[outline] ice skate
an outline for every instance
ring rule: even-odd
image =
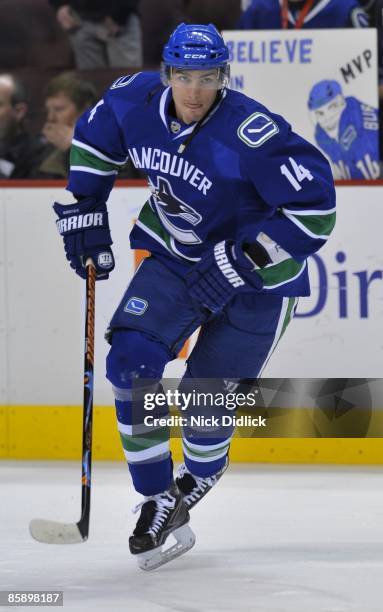
[[[208,477],[199,477],[190,473],[185,464],[180,464],[175,480],[176,484],[178,488],[183,495],[183,500],[188,510],[194,507],[217,483],[229,465],[229,460],[227,456],[225,466],[217,473]]]
[[[195,536],[188,524],[190,517],[182,496],[174,482],[169,490],[147,498],[134,509],[135,513],[141,508],[141,514],[133,533],[129,540],[130,553],[137,555],[138,566],[144,570],[153,570],[181,555],[191,549],[195,542]],[[174,536],[176,543],[164,550],[163,547],[169,535]]]

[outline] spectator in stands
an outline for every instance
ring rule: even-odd
[[[364,27],[369,27],[369,19],[359,0],[330,0],[326,3],[321,0],[253,0],[241,16],[238,25],[238,29],[293,29],[310,28],[314,29],[323,28]]]
[[[378,40],[378,55],[379,77],[379,97],[382,102],[383,98],[383,0],[360,0],[364,1],[365,7],[368,11],[370,15],[371,26],[377,28]]]
[[[76,121],[85,110],[96,103],[97,99],[96,90],[92,83],[82,79],[74,73],[68,72],[54,78],[48,83],[45,93],[45,100],[46,120],[42,130],[42,134],[49,146],[46,156],[38,168],[38,178],[66,178],[69,168],[69,154]]]
[[[80,76],[75,73],[67,72],[55,77],[48,83],[45,93],[45,100],[46,120],[42,130],[42,134],[49,146],[47,153],[37,170],[35,178],[45,178],[58,179],[67,177],[70,164],[70,150],[76,121],[86,109],[96,104],[98,98],[94,85],[88,81],[83,80]],[[119,174],[119,178],[143,178],[143,174],[134,168],[133,164],[129,160],[126,165],[122,167]]]
[[[371,26],[377,28],[378,46],[378,72],[379,94],[379,120],[380,128],[379,132],[380,142],[380,155],[383,160],[383,0],[363,0],[367,9],[371,16]]]
[[[57,19],[63,30],[67,31],[75,56],[76,68],[85,70],[112,67],[140,67],[142,63],[142,39],[140,18],[137,13],[139,0],[48,0],[56,11]]]
[[[369,16],[372,27],[374,26],[374,18],[375,6],[377,2],[377,0],[359,0],[362,6],[368,14]]]
[[[20,179],[31,178],[44,153],[44,144],[40,138],[29,133],[26,127],[26,117],[28,110],[25,90],[21,81],[11,74],[0,74],[0,179]]]

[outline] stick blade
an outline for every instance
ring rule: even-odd
[[[88,538],[84,538],[79,529],[78,524],[74,523],[63,523],[41,519],[33,519],[30,523],[29,530],[32,537],[36,540],[42,543],[53,544],[72,544],[84,542]]]

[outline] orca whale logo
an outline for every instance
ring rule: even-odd
[[[156,186],[150,180],[150,187],[152,192],[151,201],[162,223],[169,233],[178,241],[184,244],[200,244],[202,241],[193,230],[180,228],[173,222],[177,219],[182,219],[194,227],[202,221],[202,216],[194,209],[176,196],[169,181],[163,177],[158,176]]]

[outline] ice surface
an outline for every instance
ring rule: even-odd
[[[28,524],[31,518],[45,518],[67,522],[79,520],[80,511],[80,463],[54,462],[1,462],[0,469],[0,590],[64,590],[64,608],[72,611],[197,612],[239,611],[254,612],[377,612],[382,610],[383,552],[383,470],[379,468],[233,465],[212,492],[192,512],[191,525],[197,536],[197,543],[189,553],[154,572],[146,573],[138,568],[128,549],[128,538],[137,518],[129,511],[140,499],[131,487],[127,468],[123,464],[95,463],[94,468],[90,537],[87,543],[66,546],[38,544],[28,534]]]

